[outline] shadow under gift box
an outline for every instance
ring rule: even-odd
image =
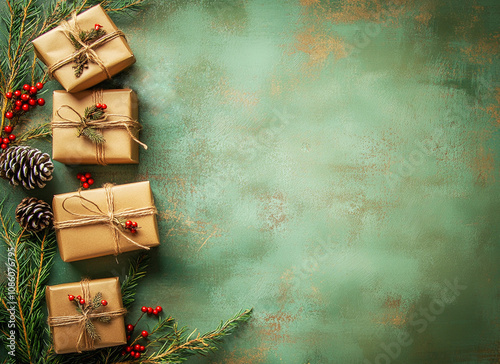
[[[67,128],[57,127],[57,122],[62,121],[61,117],[76,121],[80,118],[70,109],[62,105],[68,105],[83,116],[86,108],[95,104],[94,91],[89,90],[73,94],[62,91],[54,91],[53,95],[52,158],[64,164],[98,164],[98,152],[95,144],[84,136],[77,136],[77,127]],[[101,129],[105,142],[103,146],[103,154],[106,164],[139,164],[139,144],[132,139],[124,126],[108,129]],[[138,101],[135,92],[130,89],[118,89],[114,90],[101,90],[102,98],[101,102],[107,105],[106,113],[126,116],[136,121],[138,120]],[[109,121],[116,121],[124,118],[119,116],[109,116]],[[136,139],[139,133],[136,129],[130,129]]]
[[[51,286],[47,286],[45,293],[49,317],[70,316],[75,316],[79,314],[74,303],[68,300],[68,295],[71,294],[75,296],[82,295],[82,290],[80,282],[75,282]],[[97,332],[102,339],[94,341],[94,349],[121,345],[127,343],[125,329],[124,316],[113,317],[110,322],[106,323],[96,320],[92,320]],[[92,280],[89,283],[90,297],[94,297],[99,291],[103,294],[103,298],[109,303],[106,307],[98,312],[109,312],[123,308],[120,283],[118,278],[111,278]],[[58,354],[77,352],[77,345],[80,332],[80,323],[51,328],[54,350]]]
[[[43,63],[49,67],[75,53],[75,48],[63,31],[60,25],[53,29],[33,40],[34,49],[37,56]],[[88,68],[84,69],[80,77],[76,77],[73,68],[75,62],[71,61],[53,72],[53,77],[69,92],[76,92],[84,90],[93,86],[107,79],[106,72],[97,64],[93,62],[88,62]],[[98,56],[107,69],[111,77],[136,62],[135,58],[125,38],[120,36],[92,49],[96,52]],[[84,12],[77,16],[77,22],[80,29],[86,31],[94,29],[95,24],[100,24],[107,33],[111,33],[119,29],[116,26],[100,5],[97,5]],[[75,22],[69,18],[68,23],[72,25]]]
[[[114,230],[109,224],[103,223],[93,224],[89,223],[88,225],[56,229],[56,235],[59,251],[63,261],[70,262],[114,254],[117,252],[114,237]],[[75,197],[67,199],[72,196],[80,196],[95,203],[104,214],[109,213],[105,188],[55,195],[53,201],[54,223],[82,219],[90,215],[97,215],[87,209],[98,210],[88,202]],[[114,202],[114,211],[118,214],[121,210],[154,207],[154,201],[149,181],[113,186],[112,191]],[[128,241],[125,236],[145,247],[154,247],[159,245],[159,240],[156,213],[140,217],[131,217],[130,220],[137,222],[139,227],[135,235],[126,230],[117,235],[120,252],[144,249]],[[66,199],[65,205],[63,209],[63,203]]]

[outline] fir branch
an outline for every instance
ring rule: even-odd
[[[0,236],[1,243],[7,248],[8,253],[7,260],[10,264],[8,267],[7,276],[15,274],[15,290],[14,295],[5,281],[0,286],[0,299],[4,307],[15,309],[16,339],[16,358],[18,362],[41,363],[47,347],[39,332],[43,332],[46,326],[42,305],[45,295],[45,286],[53,263],[56,243],[54,233],[50,230],[36,234],[17,229],[15,224],[6,219],[0,210],[1,231]],[[4,332],[10,332],[5,317],[0,322],[0,330]],[[9,315],[8,311],[1,309],[1,315]],[[8,337],[3,336],[4,345]]]
[[[128,273],[125,277],[121,285],[121,291],[123,304],[125,308],[129,309],[132,304],[135,300],[135,290],[139,282],[146,274],[146,270],[148,266],[149,256],[145,254],[141,254],[135,261],[131,262],[129,268]]]
[[[101,6],[108,12],[117,13],[128,14],[142,9],[144,6],[147,0],[105,0],[101,2]]]
[[[217,350],[218,346],[225,337],[232,334],[236,328],[250,319],[252,314],[252,309],[240,312],[230,319],[225,322],[221,322],[219,326],[214,330],[203,335],[199,335],[194,339],[190,339],[194,332],[186,336],[187,328],[177,329],[176,325],[171,326],[172,332],[170,335],[168,333],[158,340],[154,340],[149,343],[147,348],[156,346],[160,346],[159,350],[149,356],[147,360],[142,360],[141,363],[159,363],[164,362],[179,363],[185,360],[190,356],[195,355],[205,355],[213,352]],[[164,326],[169,328],[169,325]],[[162,331],[163,329],[157,330]]]
[[[37,126],[34,128],[29,130],[18,136],[12,144],[15,145],[20,145],[32,140],[41,139],[50,139],[52,135],[51,127],[51,123],[44,123],[44,124]]]

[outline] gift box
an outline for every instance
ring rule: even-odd
[[[137,164],[139,160],[139,145],[148,148],[137,139],[141,125],[137,122],[138,116],[138,103],[136,93],[129,89],[120,89],[118,90],[104,90],[84,91],[73,94],[62,91],[54,91],[53,96],[53,117],[52,121],[53,143],[52,155],[53,159],[66,164]],[[96,120],[91,120],[96,114],[89,114],[88,109],[98,104],[105,105],[106,109],[98,109],[104,115]],[[85,127],[101,135],[103,140],[97,142],[85,134]]]
[[[123,34],[115,25],[99,4],[77,16],[75,15],[66,22],[33,40],[34,49],[37,57],[49,67],[49,71],[61,84],[68,92],[77,92],[91,87],[121,71],[135,62],[135,58]],[[95,29],[96,25],[100,26],[98,31],[104,34],[95,40],[81,39],[81,32],[89,32]],[[78,59],[88,61],[84,63],[78,63]],[[88,46],[83,48],[82,44]]]
[[[101,348],[127,344],[124,320],[126,311],[123,307],[119,278],[106,278],[108,279],[89,280],[46,287],[46,300],[48,311],[48,322],[51,329],[54,351],[58,354],[86,351]],[[78,302],[77,295],[86,301],[83,305]],[[69,294],[75,297],[71,302],[69,299]],[[102,300],[106,301],[104,306]]]
[[[117,255],[123,252],[141,249],[147,249],[159,245],[159,238],[153,197],[149,181],[120,185],[106,185],[102,188],[55,195],[53,199],[54,226],[60,254],[63,261],[69,262],[113,254]],[[137,223],[137,228],[134,233],[124,225],[129,220]]]

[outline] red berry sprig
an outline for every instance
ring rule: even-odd
[[[0,140],[0,148],[3,149],[7,149],[9,144],[14,141],[16,140],[16,135],[12,134],[13,128],[11,125],[7,125],[2,132]]]
[[[95,105],[97,109],[99,109],[103,110],[107,109],[107,105],[103,103],[102,104],[100,103],[96,103],[96,105]]]
[[[138,225],[138,223],[134,221],[129,220],[125,222],[124,227],[126,229],[130,231],[130,233],[134,234],[137,233]]]
[[[91,173],[87,173],[89,172],[85,173],[78,173],[76,177],[81,183],[82,188],[86,189],[90,188],[90,186],[94,184],[94,180],[92,177]]]
[[[137,343],[138,340],[145,339],[149,336],[149,331],[143,330],[135,339],[135,340],[125,346],[121,352],[121,355],[124,356],[128,354],[133,358],[137,359],[146,351],[146,347]],[[151,313],[157,316],[162,310],[162,306],[157,306],[154,310],[152,307],[142,306],[141,309],[142,314],[134,325],[130,324],[126,325],[127,337],[127,342],[131,341],[131,334],[139,322],[145,314]]]
[[[10,91],[5,93],[5,98],[11,101],[12,107],[13,108],[5,113],[5,118],[9,119],[13,119],[14,117],[19,116],[28,111],[32,108],[36,106],[44,106],[46,101],[42,98],[37,98],[36,96],[37,92],[43,88],[43,83],[39,82],[34,85],[25,84],[22,88],[22,90],[15,90],[14,92]]]

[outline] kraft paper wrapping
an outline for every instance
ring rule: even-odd
[[[46,299],[49,317],[53,317],[70,315],[78,315],[75,304],[68,300],[68,294],[72,294],[76,296],[82,294],[80,282],[76,282],[46,287]],[[94,349],[114,346],[126,344],[126,337],[124,320],[124,316],[113,317],[110,322],[104,323],[97,320],[92,321],[101,339],[94,341]],[[90,281],[89,286],[91,298],[100,291],[108,304],[101,312],[111,311],[123,308],[120,284],[119,279],[115,277]],[[80,333],[77,323],[72,325],[53,327],[51,329],[53,340],[54,350],[58,354],[77,352],[77,344]]]
[[[62,261],[69,262],[109,255],[116,254],[113,229],[108,224],[91,224],[93,225],[56,229],[56,236]],[[149,181],[113,186],[112,191],[114,198],[114,211],[118,212],[123,209],[134,209],[146,207],[154,207],[154,201]],[[130,218],[134,221],[137,221],[139,228],[136,234],[132,234],[127,231],[123,233],[140,245],[151,247],[159,246],[159,240],[156,215],[147,216]],[[70,213],[75,213],[87,215],[92,214],[83,207],[80,199],[72,198],[66,201],[65,206],[69,213],[63,209],[62,204],[65,199],[71,196],[78,196],[77,192],[54,195],[53,202],[54,221],[59,222],[80,219]],[[103,188],[80,191],[81,196],[95,203],[104,212],[108,211],[105,192]],[[121,252],[143,249],[126,240],[120,233],[119,238],[119,246]],[[89,206],[88,202],[83,204]]]
[[[54,160],[67,164],[98,164],[96,145],[83,136],[77,137],[77,128],[61,128],[53,127],[53,149],[52,156]],[[139,164],[139,146],[130,136],[125,128],[114,128],[112,129],[102,129],[102,133],[106,141],[104,145],[104,159],[107,164]],[[129,89],[120,89],[118,90],[102,90],[102,102],[107,105],[106,113],[129,116],[134,120],[138,120],[138,103],[136,93]],[[93,96],[93,92],[89,90],[73,94],[62,91],[54,91],[53,98],[53,122],[62,121],[56,111],[63,105],[69,105],[83,116],[85,109],[95,103]],[[78,116],[67,108],[62,108],[58,113],[63,117],[78,121]],[[108,120],[121,120],[120,116],[110,116]],[[139,132],[135,129],[130,129],[137,139]]]
[[[62,31],[61,25],[33,40],[34,49],[37,56],[49,67],[73,54],[75,50],[74,46]],[[75,76],[73,67],[74,63],[70,62],[56,70],[53,74],[54,78],[69,92],[76,92],[84,90],[93,86],[107,79],[105,71],[96,63],[90,62],[79,78]],[[108,70],[111,76],[115,75],[127,67],[135,63],[135,58],[127,42],[124,37],[118,37],[100,46],[93,48]],[[77,22],[79,27],[83,30],[90,30],[94,28],[95,24],[100,24],[107,33],[112,33],[118,29],[113,22],[99,4],[84,12],[77,16]],[[74,24],[74,22],[70,19],[67,23]]]

